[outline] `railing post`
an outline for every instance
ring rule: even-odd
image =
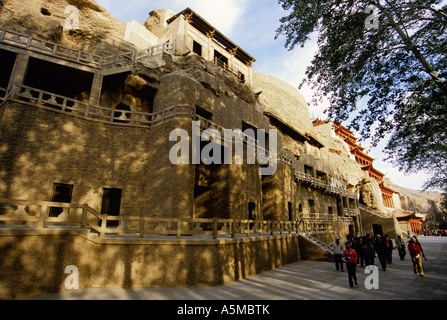
[[[101,225],[100,238],[104,238],[106,233],[107,223],[107,219],[108,215],[103,215],[101,219]]]
[[[218,223],[218,219],[219,218],[215,217],[213,219],[213,238],[214,240],[218,238],[218,229],[217,231]]]
[[[177,222],[177,239],[181,239],[182,229],[182,220],[179,218]]]
[[[84,204],[82,208],[82,213],[81,224],[81,228],[85,228],[87,223],[87,219],[88,205],[86,204]]]
[[[39,219],[37,227],[39,229],[43,229],[47,212],[48,210],[48,206],[46,205],[41,205],[39,217]]]
[[[145,224],[144,217],[140,217],[139,223],[140,221],[139,228],[139,238],[144,238],[144,234]]]

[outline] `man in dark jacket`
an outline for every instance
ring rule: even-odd
[[[366,238],[363,248],[363,252],[366,266],[370,265],[374,265],[375,250],[370,238]]]
[[[396,240],[395,239],[397,249],[398,249],[399,254],[401,261],[405,259],[406,253],[406,248],[405,241],[402,239],[401,234],[398,234]]]
[[[384,246],[386,258],[388,264],[392,264],[392,258],[393,246],[393,242],[390,238],[388,234],[387,233],[384,237]]]
[[[386,246],[385,242],[380,235],[377,235],[374,249],[377,253],[383,271],[386,271],[387,262],[386,259]]]

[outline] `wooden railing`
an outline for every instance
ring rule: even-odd
[[[222,68],[225,72],[236,77],[239,81],[239,82],[243,83],[245,82],[245,78],[244,78],[242,73],[232,68],[228,65],[228,63],[222,61],[217,58],[214,58],[213,63]]]
[[[293,221],[281,221],[213,218],[209,219],[191,218],[165,218],[126,216],[113,216],[102,214],[85,204],[73,204],[43,201],[20,200],[0,199],[0,223],[13,227],[27,225],[42,229],[46,227],[63,226],[90,230],[90,232],[97,233],[100,238],[107,236],[127,236],[132,235],[141,239],[150,236],[173,236],[179,239],[183,236],[211,236],[214,240],[221,236],[226,236],[234,238],[239,234],[247,237],[256,236],[277,235],[297,233],[301,230],[300,224],[305,220]],[[332,231],[331,223],[315,220],[313,232]],[[117,228],[109,225],[113,222],[118,223]]]
[[[365,211],[382,218],[389,218],[393,216],[386,213],[383,213],[375,209],[368,207],[364,205],[359,204],[359,209]]]
[[[306,183],[310,184],[312,187],[322,189],[326,192],[340,195],[355,199],[357,198],[357,193],[348,191],[345,189],[337,187],[332,186],[327,182],[323,180],[318,179],[309,174],[304,173],[299,171],[295,169],[295,178],[300,181]],[[289,159],[289,161],[293,161],[291,160]]]
[[[20,86],[13,86],[10,91],[6,94],[5,100],[9,99],[46,109],[85,119],[124,126],[143,127],[151,127],[166,120],[178,117],[192,117],[194,109],[189,106],[184,105],[174,106],[158,112],[152,113],[139,112],[135,110],[120,110],[98,106],[91,105],[87,103],[65,97],[57,94],[22,85]]]
[[[144,61],[146,58],[154,56],[161,53],[174,50],[174,44],[170,43],[164,43],[157,45],[139,52],[137,53],[135,58],[137,62],[140,61]]]
[[[0,27],[0,42],[20,47],[59,58],[70,60],[77,63],[86,64],[92,67],[99,68],[110,68],[119,67],[125,65],[132,65],[136,62],[146,59],[148,57],[168,51],[172,51],[175,45],[168,43],[164,43],[139,52],[131,51],[108,56],[103,56],[77,49],[34,37],[14,31],[8,30]]]
[[[44,40],[13,31],[0,28],[0,42],[3,42],[27,49],[52,55],[60,58],[67,59],[80,63],[87,64],[97,68],[101,67],[102,61],[102,57],[98,55],[61,45],[50,41]]]
[[[135,52],[126,52],[115,55],[107,56],[106,56],[102,58],[101,63],[101,67],[104,68],[111,68],[132,64],[135,62],[135,58],[136,54]]]
[[[4,100],[7,92],[7,89],[5,88],[0,87],[0,102]]]
[[[231,139],[225,140],[225,128],[197,114],[194,114],[193,121],[199,121],[201,130],[213,129],[219,132],[221,137],[221,141],[227,144],[232,145],[233,141],[233,137],[253,148],[256,153],[256,157],[266,163],[273,161],[276,162],[278,157],[277,150],[274,150],[274,152],[270,152],[270,150],[265,149],[258,145],[258,141],[253,137],[245,133],[241,130],[239,131],[239,135],[236,135],[234,130],[232,134]]]

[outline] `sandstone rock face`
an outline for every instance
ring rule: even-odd
[[[176,14],[174,11],[167,9],[158,9],[160,10],[155,10],[150,12],[149,14],[149,18],[147,18],[144,24],[145,27],[155,35],[158,37],[162,37],[165,33],[166,32],[167,20],[172,17]]]
[[[253,70],[253,81],[254,91],[259,93],[259,100],[263,107],[264,112],[272,114],[283,121],[288,125],[302,134],[314,136],[323,143],[324,147],[318,151],[314,148],[306,148],[290,141],[285,136],[283,139],[283,146],[297,156],[304,152],[309,154],[318,159],[323,164],[320,169],[330,174],[335,185],[341,186],[338,182],[344,181],[345,186],[352,188],[360,184],[364,177],[362,170],[354,160],[350,158],[350,154],[349,148],[343,140],[336,136],[331,136],[331,130],[323,131],[318,127],[314,128],[310,117],[310,113],[306,102],[304,98],[296,88],[285,82],[273,76],[262,74]]]
[[[442,216],[442,194],[438,192],[419,191],[401,187],[393,183],[392,183],[390,179],[385,177],[384,180],[385,185],[400,193],[400,197],[403,210],[408,210],[421,213],[426,213],[428,220],[436,221],[440,223],[444,223]]]
[[[115,53],[135,50],[133,45],[123,40],[126,24],[120,20],[110,15],[105,9],[100,6],[93,0],[60,0],[56,1],[48,0],[40,0],[26,1],[26,6],[21,0],[4,0],[2,3],[2,9],[0,12],[0,18],[5,28],[78,49],[100,54],[111,55]],[[77,7],[77,14],[74,10],[72,6]],[[76,14],[77,21],[72,20]]]
[[[289,84],[275,77],[259,73],[260,72],[253,71],[253,88],[255,92],[262,92],[259,97],[260,102],[264,105],[264,112],[270,112],[297,130],[306,133],[313,133],[314,131],[307,104],[304,98],[299,92],[298,90]]]
[[[363,182],[361,190],[361,195],[364,202],[367,206],[377,210],[381,212],[386,212],[386,210],[381,197],[381,191],[379,186],[376,180],[372,178],[366,178]]]
[[[115,105],[121,102],[136,106],[138,111],[149,112],[151,108],[146,102],[155,90],[161,89],[154,97],[154,105],[160,108],[170,106],[170,92],[179,82],[186,83],[189,87],[178,93],[181,98],[178,103],[194,103],[199,100],[203,108],[211,107],[229,128],[242,113],[250,117],[253,110],[257,114],[270,113],[301,134],[316,137],[325,146],[319,150],[298,143],[286,135],[282,137],[282,146],[297,156],[304,154],[319,161],[320,170],[327,172],[334,180],[336,185],[340,180],[352,192],[358,187],[366,204],[378,210],[385,210],[382,202],[380,189],[376,181],[367,177],[356,162],[352,159],[348,146],[339,138],[326,131],[313,127],[307,103],[298,90],[289,84],[273,76],[262,74],[253,70],[253,86],[249,87],[240,83],[236,78],[223,72],[221,68],[194,54],[179,56],[165,53],[151,60],[140,63],[133,72],[124,79],[120,89],[106,88],[103,93],[102,102],[108,105]],[[126,27],[126,23],[112,16],[93,0],[29,0],[25,6],[21,0],[1,0],[0,5],[0,17],[3,27],[71,47],[103,55],[109,55],[136,50],[135,46],[123,40]],[[174,11],[163,9],[151,11],[143,26],[161,39],[167,31],[167,20],[175,15]],[[391,188],[401,192],[405,199],[405,209],[426,212],[434,209],[437,200],[429,199],[424,195],[410,192],[392,184]],[[238,99],[251,108],[252,112],[241,108],[241,114],[230,114],[220,105],[237,103]],[[77,8],[78,23],[76,28],[67,28],[67,20],[71,23],[73,5]],[[200,99],[196,98],[204,87],[207,94],[200,93]]]
[[[331,135],[330,132],[321,131],[321,126],[314,128],[314,129],[319,140],[326,146],[321,150],[322,160],[325,161],[327,167],[331,169],[332,175],[346,182],[347,186],[350,188],[357,186],[365,179],[365,175],[355,160],[351,158],[351,153],[348,146],[340,137]]]
[[[167,81],[161,77],[173,77],[177,76],[187,78],[195,82],[204,87],[212,93],[218,98],[222,97],[233,98],[239,98],[248,103],[253,104],[259,111],[261,110],[256,100],[255,94],[246,86],[242,84],[234,77],[225,73],[222,68],[194,54],[179,57],[166,53],[161,56],[155,57],[156,63],[152,60],[138,65],[135,73],[145,79],[151,79],[154,81]],[[213,102],[208,102],[204,101],[203,107],[207,107],[207,104],[213,104]],[[186,91],[182,94],[186,96],[193,93]],[[190,98],[194,98],[193,94]]]

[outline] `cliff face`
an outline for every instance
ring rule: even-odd
[[[110,15],[107,11],[92,0],[38,0],[26,1],[26,6],[22,0],[1,0],[0,20],[5,28],[78,49],[100,54],[106,54],[110,55],[114,53],[130,51],[134,50],[134,46],[123,40],[126,24],[120,20]],[[77,6],[77,13],[71,6]]]
[[[298,90],[289,84],[273,76],[264,74],[254,71],[253,74],[253,86],[255,92],[262,92],[259,97],[260,102],[264,105],[264,112],[269,112],[275,115],[297,130],[312,134],[314,133],[312,122],[307,104],[304,98]]]
[[[197,99],[197,91],[194,87],[206,88],[207,95],[202,97],[203,106],[211,106],[211,111],[222,119],[222,124],[230,128],[239,114],[231,114],[219,104],[233,103],[238,99],[261,115],[262,113],[271,114],[301,134],[317,138],[325,147],[317,150],[283,137],[282,145],[298,157],[302,154],[317,159],[320,164],[319,168],[335,179],[334,184],[341,183],[350,190],[359,189],[363,200],[366,204],[380,211],[384,210],[380,190],[376,182],[365,175],[360,166],[351,158],[349,147],[339,138],[331,134],[331,130],[314,129],[306,101],[297,89],[281,80],[272,76],[253,71],[253,86],[249,87],[241,84],[235,78],[224,73],[221,68],[193,54],[182,56],[165,54],[146,63],[140,63],[130,76],[126,79],[122,88],[118,90],[113,87],[105,89],[101,101],[109,105],[115,105],[127,98],[137,101],[138,110],[146,110],[150,107],[144,106],[145,97],[153,93],[144,92],[156,89],[160,92],[154,97],[155,105],[166,107],[170,105],[170,92],[179,82],[188,83],[188,87],[178,94],[182,96],[180,103],[194,103]],[[39,0],[27,1],[27,5],[23,5],[23,0],[1,0],[0,5],[0,18],[3,27],[71,47],[103,55],[108,55],[136,50],[134,45],[124,40],[126,23],[113,17],[93,0]],[[393,189],[400,191],[404,209],[439,214],[439,201],[425,194],[391,185]],[[169,10],[154,10],[143,26],[158,37],[162,37],[166,29],[166,20],[176,14]],[[250,112],[239,107],[241,114]],[[72,6],[78,7],[76,13]]]
[[[426,191],[414,190],[407,188],[402,187],[395,184],[389,179],[385,177],[384,181],[385,185],[399,192],[402,206],[402,209],[420,213],[427,214],[427,220],[430,221],[445,224],[445,221],[443,220],[442,207],[441,203],[442,201],[442,194],[438,192],[430,192]]]

